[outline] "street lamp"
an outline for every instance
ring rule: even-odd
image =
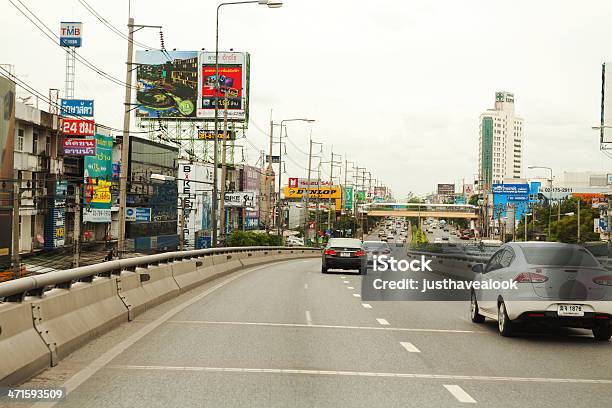
[[[300,118],[293,118],[291,119],[284,119],[280,121],[279,151],[279,161],[278,184],[278,189],[277,212],[277,234],[280,238],[281,234],[281,213],[280,200],[281,195],[282,163],[282,136],[283,124],[286,122],[290,122],[299,121],[303,122],[312,123],[316,121],[312,119]],[[307,185],[307,190],[309,187]]]
[[[548,240],[550,240],[551,232],[551,223],[552,201],[553,179],[553,169],[549,167],[543,166],[528,166],[529,169],[546,169],[550,171],[550,177],[549,182],[550,186],[549,195],[548,205],[549,209],[548,224]]]
[[[212,221],[212,247],[217,247],[217,232],[218,190],[218,114],[218,99],[220,86],[219,77],[219,13],[222,6],[230,5],[251,4],[267,5],[270,8],[280,8],[283,4],[282,0],[251,0],[247,1],[223,2],[218,5],[216,15],[216,31],[215,54],[215,81],[214,104],[214,127],[215,131],[214,138],[214,148],[213,159],[214,163],[213,174],[213,189],[212,212],[211,223]]]

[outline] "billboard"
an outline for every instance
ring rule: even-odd
[[[83,222],[102,223],[111,223],[111,194],[110,190],[112,179],[112,154],[113,140],[112,136],[108,136],[97,134],[95,135],[96,149],[96,156],[85,156],[84,163],[85,193],[83,217]]]
[[[227,118],[231,121],[244,121],[248,119],[249,87],[249,54],[241,52],[219,52],[219,88],[217,96],[218,104],[218,119],[224,119],[224,107],[223,100],[227,99]],[[198,103],[197,118],[214,119],[215,99],[216,69],[215,52],[200,52],[199,59]]]
[[[220,140],[226,139],[229,140],[236,140],[236,131],[228,129],[225,135],[223,129],[219,129],[217,133],[217,139]],[[198,139],[203,140],[214,140],[215,130],[198,130]]]
[[[333,186],[329,187],[323,187],[319,188],[315,187],[308,188],[308,194],[310,198],[314,198],[327,199],[331,198],[334,199],[340,199],[343,197],[341,196],[342,188],[339,186]],[[299,198],[301,199],[306,189],[304,188],[293,188],[286,186],[284,189],[284,198]]]
[[[182,209],[178,219],[179,234],[183,234],[184,243],[184,247],[188,249],[196,247],[196,236],[198,232],[202,231],[206,232],[211,230],[212,193],[213,175],[214,166],[208,163],[192,162],[181,160],[178,166],[178,196],[179,200],[178,207]],[[183,230],[179,231],[182,226]]]
[[[225,207],[240,208],[255,208],[255,192],[226,192],[224,196],[224,203]]]
[[[311,178],[309,181],[308,178],[289,178],[288,182],[288,186],[292,188],[303,188],[310,187],[327,186],[331,185],[330,181],[328,180],[325,181]]]
[[[143,118],[183,118],[188,119],[196,117],[196,109],[198,86],[198,51],[185,51],[137,50],[136,55],[137,72],[136,77],[136,101],[137,105],[136,116]]]
[[[64,155],[87,156],[91,156],[96,154],[96,139],[86,139],[68,138],[64,138],[62,147]]]
[[[82,47],[82,22],[60,22],[60,35],[59,39],[60,41],[59,45],[63,47]]]
[[[151,222],[151,208],[133,207],[127,207],[126,210],[126,221],[131,222]]]
[[[61,115],[73,115],[83,117],[94,117],[94,100],[70,99],[61,99]]]
[[[492,188],[492,192],[495,196],[497,194],[518,197],[529,196],[530,188],[528,184],[493,184]],[[516,201],[523,201],[522,199]]]
[[[95,124],[94,120],[86,119],[81,119],[61,118],[60,130],[64,135],[71,136],[89,136],[94,135],[95,131]]]
[[[353,208],[353,187],[351,186],[345,186],[343,190],[344,190],[344,206],[345,210],[352,210]]]
[[[0,77],[0,180],[14,179],[14,165],[13,167],[14,153],[15,117],[15,83],[5,78]],[[0,182],[0,224],[2,227],[0,230],[0,268],[10,265],[12,234],[12,197],[14,185],[10,182],[5,184]]]

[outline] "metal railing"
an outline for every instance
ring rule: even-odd
[[[26,295],[41,296],[48,288],[60,288],[69,289],[74,282],[92,282],[94,277],[110,277],[114,275],[118,275],[124,270],[132,271],[139,267],[145,268],[151,266],[156,266],[162,263],[168,263],[179,260],[183,260],[215,255],[255,252],[275,252],[279,254],[290,251],[307,251],[312,252],[313,248],[299,247],[277,247],[264,246],[260,247],[232,247],[170,252],[140,257],[109,261],[93,265],[46,273],[39,275],[25,277],[0,283],[0,299],[9,302],[21,302]]]

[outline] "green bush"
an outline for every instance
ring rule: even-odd
[[[227,246],[230,247],[259,246],[281,246],[282,238],[275,235],[271,235],[264,233],[259,233],[251,231],[233,231],[227,241]]]

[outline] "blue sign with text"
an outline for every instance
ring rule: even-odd
[[[83,117],[94,117],[94,100],[70,99],[61,99],[61,111],[62,115],[75,115]]]

